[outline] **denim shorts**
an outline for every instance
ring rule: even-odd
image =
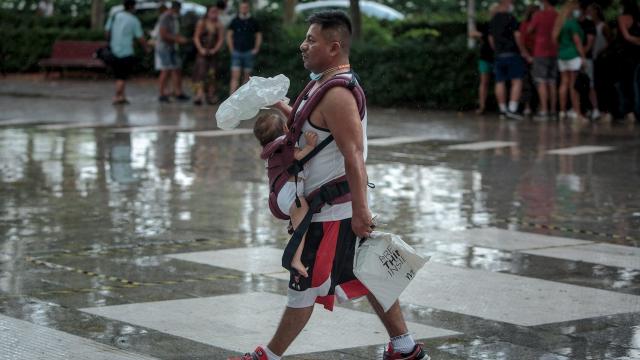
[[[240,52],[234,50],[231,56],[231,67],[237,69],[243,69],[249,71],[253,69],[254,63],[254,56],[251,51]]]
[[[516,54],[508,55],[496,56],[494,62],[495,82],[503,82],[516,79],[523,79],[525,72],[525,67],[524,62],[521,56]]]
[[[157,48],[155,52],[155,69],[159,71],[166,70],[172,70],[181,69],[182,65],[182,60],[179,53],[175,49],[171,48]]]

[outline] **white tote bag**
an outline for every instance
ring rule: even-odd
[[[375,231],[356,248],[354,263],[354,274],[375,297],[382,306],[386,313],[415,276],[418,270],[422,268],[429,258],[418,254],[412,247],[407,245],[398,235]]]

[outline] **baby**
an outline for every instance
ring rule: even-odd
[[[290,216],[293,228],[297,228],[304,217],[308,210],[308,205],[304,197],[304,179],[299,175],[297,181],[295,176],[290,176],[287,182],[277,195],[277,202],[278,206],[283,213]],[[256,121],[253,132],[263,148],[274,142],[283,141],[289,130],[284,119],[280,116],[275,114],[267,114],[259,117]],[[315,132],[304,132],[306,144],[302,149],[298,148],[294,148],[294,158],[299,161],[312,151],[317,144],[318,136]],[[291,267],[304,277],[308,277],[307,269],[303,264],[301,260],[301,254],[304,247],[306,234],[305,234],[293,257]],[[296,203],[296,194],[299,199],[299,207]]]

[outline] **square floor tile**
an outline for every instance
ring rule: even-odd
[[[204,298],[198,298],[81,309],[81,311],[153,329],[233,351],[244,352],[254,349],[256,345],[267,343],[275,331],[286,304],[286,296],[268,293],[247,293]],[[336,307],[334,312],[325,311],[321,306],[317,306],[309,323],[286,354],[297,354],[383,344],[388,341],[388,337],[382,325],[374,314]],[[432,338],[456,335],[460,333],[409,322],[409,328],[417,339]]]

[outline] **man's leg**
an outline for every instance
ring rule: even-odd
[[[117,79],[115,83],[115,96],[114,100],[116,101],[125,99],[125,80],[119,79]]]
[[[547,88],[548,84],[547,82],[540,79],[538,81],[537,88],[540,101],[540,113],[545,115],[548,111],[548,97]]]
[[[182,89],[182,74],[180,69],[173,69],[172,72],[173,88],[173,92],[174,96],[179,96],[183,94]]]
[[[231,71],[230,90],[230,95],[234,93],[237,89],[239,85],[239,82],[241,73],[241,69],[239,68],[233,67]]]
[[[306,325],[312,314],[314,307],[312,306],[305,308],[293,308],[287,307],[284,312],[277,330],[269,344],[268,347],[273,353],[281,357],[287,349],[296,338]]]
[[[496,82],[495,87],[495,92],[497,101],[501,112],[506,112],[507,108],[506,107],[506,88],[504,80],[499,82]]]
[[[393,304],[389,310],[385,313],[382,307],[372,294],[368,294],[367,298],[373,308],[385,327],[390,337],[396,337],[408,333],[408,329],[398,301]]]
[[[166,88],[170,70],[162,70],[160,71],[159,80],[159,94],[162,98],[162,96],[167,96]]]
[[[248,82],[252,71],[251,69],[245,69],[243,72],[243,77],[242,84],[244,84]]]
[[[549,92],[549,112],[553,114],[556,113],[557,109],[558,95],[558,91],[555,80],[554,82],[549,82],[545,85],[548,86]]]
[[[512,79],[511,83],[510,100],[510,108],[509,110],[513,112],[517,111],[517,108],[513,110],[513,103],[517,104],[519,101],[522,93],[522,89],[523,83],[522,79]]]

